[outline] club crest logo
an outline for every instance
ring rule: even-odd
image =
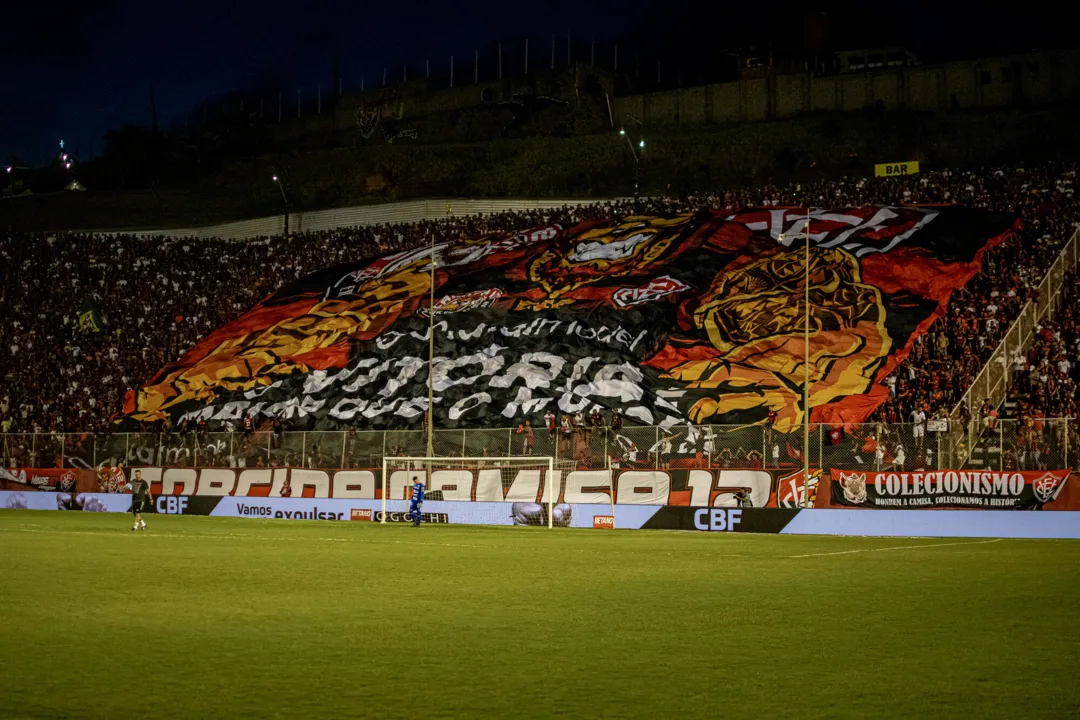
[[[846,473],[841,470],[839,482],[843,490],[844,498],[849,502],[859,504],[866,502],[867,498],[866,477],[866,473]]]
[[[781,508],[799,508],[803,506],[803,493],[808,492],[808,507],[815,507],[821,470],[811,470],[810,482],[805,484],[808,488],[804,488],[803,473],[799,472],[781,479],[778,484],[777,495],[777,506]]]
[[[485,290],[481,290],[458,294],[447,295],[437,300],[435,304],[436,315],[490,307],[503,296],[503,292],[497,288],[491,288]],[[428,308],[420,308],[417,314],[426,318],[428,314]]]
[[[1032,482],[1032,489],[1037,499],[1042,503],[1046,503],[1054,499],[1064,484],[1065,478],[1056,476],[1052,473],[1047,473]]]
[[[628,307],[657,300],[666,296],[683,292],[692,289],[688,285],[674,278],[665,275],[654,279],[642,287],[626,287],[616,291],[613,295],[613,300],[617,307]]]
[[[74,470],[68,470],[62,474],[58,487],[61,492],[70,492],[75,489],[76,483],[76,474]]]

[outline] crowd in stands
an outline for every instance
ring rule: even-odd
[[[1054,314],[1035,327],[1035,337],[1026,355],[1017,349],[1012,352],[1009,359],[1013,366],[1013,380],[1008,396],[1016,418],[1023,426],[1032,426],[1043,418],[1063,418],[1080,419],[1080,400],[1077,396],[1077,387],[1080,380],[1080,316],[1075,307],[1079,282],[1075,273],[1066,277],[1059,307]]]
[[[108,431],[121,410],[124,397],[214,329],[235,318],[284,283],[321,268],[429,243],[432,234],[445,239],[597,217],[618,218],[632,213],[763,206],[850,206],[879,203],[961,203],[980,208],[1020,213],[1025,227],[1018,236],[987,253],[981,273],[951,300],[947,312],[916,345],[906,363],[887,380],[891,397],[876,413],[874,420],[909,422],[923,412],[928,418],[954,406],[1033,291],[1080,218],[1074,187],[1076,167],[1068,163],[1025,168],[994,168],[960,172],[946,170],[896,178],[854,178],[779,186],[767,185],[681,198],[661,198],[483,216],[455,217],[412,224],[347,228],[330,231],[258,238],[246,242],[95,234],[2,235],[0,243],[0,432]],[[1022,386],[1033,413],[1071,412],[1074,387],[1056,377],[1060,351],[1075,354],[1075,325],[1063,313],[1034,357],[1036,383]],[[100,332],[79,328],[79,314],[88,302],[100,310]],[[1046,359],[1056,374],[1041,381]]]

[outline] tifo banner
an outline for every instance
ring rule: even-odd
[[[71,469],[0,468],[0,482],[5,489],[18,489],[18,486],[22,485],[35,490],[51,492],[58,491],[70,492],[75,489],[79,471]]]
[[[584,470],[554,473],[553,501],[573,504],[592,503],[629,505],[732,506],[742,503],[754,507],[802,507],[804,491],[803,472],[745,469],[683,469],[661,470],[628,469],[624,470]],[[382,469],[311,470],[294,468],[256,469],[138,468],[155,496],[188,496],[283,497],[286,489],[292,498],[382,499]],[[546,472],[535,468],[512,470],[494,467],[439,469],[430,474],[417,470],[394,470],[387,479],[387,499],[404,500],[417,475],[424,476],[428,499],[487,502],[547,501],[548,493]],[[816,501],[820,470],[811,469],[810,505]]]
[[[1015,217],[956,207],[866,207],[829,209],[771,208],[580,222],[485,235],[402,252],[313,274],[285,287],[157,373],[139,393],[129,421],[239,418],[245,413],[289,418],[293,427],[329,429],[360,424],[370,428],[420,427],[427,406],[430,270],[435,255],[434,422],[439,428],[490,427],[544,415],[619,408],[629,421],[667,426],[682,422],[740,424],[760,422],[775,411],[775,427],[782,432],[802,423],[803,315],[810,314],[810,403],[814,422],[859,422],[888,396],[880,381],[894,369],[948,301],[980,268],[984,251],[1014,229]],[[801,239],[806,232],[812,245],[807,268]],[[804,302],[808,276],[811,306]]]
[[[430,474],[420,470],[394,470],[387,479],[387,499],[404,502],[415,479],[423,476],[429,500],[451,502],[546,503],[549,480],[553,482],[552,499],[555,503],[634,506],[778,508],[802,508],[808,492],[808,507],[837,507],[927,509],[943,508],[1080,510],[1080,491],[1068,482],[1070,471],[1010,472],[954,471],[906,473],[811,469],[808,489],[801,470],[715,468],[590,470],[556,471],[551,479],[543,469],[478,467],[436,470]],[[382,500],[382,469],[315,470],[296,468],[144,468],[136,468],[149,483],[160,513],[184,513],[205,506],[205,499],[218,497],[296,499]],[[108,493],[81,493],[78,489],[60,494],[108,497]],[[38,490],[30,484],[12,487]],[[136,469],[124,469],[130,478]]]
[[[1070,471],[1012,472],[952,471],[907,473],[828,470],[831,503],[817,501],[823,472],[812,467],[808,490],[801,470],[691,468],[662,470],[642,469],[555,471],[554,502],[635,505],[707,507],[726,506],[801,508],[808,491],[809,507],[840,506],[924,509],[947,507],[967,507],[993,509],[1038,509],[1062,499],[1059,509],[1079,509],[1071,496],[1063,495]],[[280,498],[287,494],[294,498],[382,499],[382,469],[315,470],[296,468],[137,468],[155,496],[216,497],[224,496]],[[547,501],[548,493],[546,471],[534,468],[474,467],[427,471],[395,469],[387,479],[388,500],[404,500],[416,477],[423,476],[430,500],[483,502]],[[125,469],[130,478],[136,469]]]
[[[839,505],[899,509],[942,508],[1039,509],[1058,498],[1068,479],[1069,471],[946,471],[920,472],[857,472],[832,470],[831,475],[832,500]]]

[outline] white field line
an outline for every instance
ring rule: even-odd
[[[945,547],[952,546],[988,544],[1000,542],[1002,538],[988,540],[942,543],[931,543],[915,545],[895,546],[880,548],[868,548],[843,551],[807,554],[788,556],[789,559],[829,556],[863,553],[913,549],[921,549]]]
[[[269,535],[245,533],[174,533],[156,534],[151,531],[138,532],[139,537],[153,537],[167,539],[237,538],[286,541],[294,542],[298,539],[333,542],[350,542],[376,544],[395,544],[479,548],[501,548],[501,546],[493,545],[377,539],[337,537],[320,537],[310,536],[299,538],[294,536],[280,537]],[[56,535],[77,535],[108,536],[125,535],[132,532],[127,528],[110,531],[66,531],[19,528],[0,528],[0,533],[12,532],[33,533]]]
[[[369,544],[412,545],[435,547],[455,547],[485,549],[505,549],[502,545],[397,540],[353,537],[327,537],[311,536],[300,538],[293,536],[284,537],[258,533],[223,533],[219,532],[171,533],[158,534],[148,531],[138,536],[174,539],[252,539],[294,542],[298,539],[328,542],[345,542]],[[780,558],[794,559],[909,549],[919,549],[965,545],[978,545],[1000,542],[1002,538],[988,540],[896,546],[785,556]],[[131,533],[128,529],[94,531],[41,529],[0,527],[0,534],[12,532],[57,535],[117,536]],[[754,556],[750,554],[711,554],[710,557],[740,558]],[[576,552],[593,552],[592,550],[572,549]],[[754,537],[768,537],[768,535],[754,534]]]
[[[412,545],[434,547],[451,547],[504,550],[507,546],[496,544],[454,543],[448,542],[426,542],[418,540],[398,540],[352,537],[330,537],[308,536],[300,538],[251,533],[192,532],[184,533],[157,533],[150,530],[137,534],[141,537],[151,537],[173,539],[251,539],[294,542],[298,539],[325,542],[342,542],[367,544]],[[15,528],[0,527],[0,533],[31,533],[55,535],[84,535],[104,537],[114,537],[118,535],[134,534],[127,528],[112,530],[66,530]],[[756,557],[752,554],[709,554],[710,558],[741,558]],[[595,550],[578,548],[563,548],[564,551],[595,554]],[[626,550],[609,549],[604,552],[626,552],[639,553],[638,549]],[[663,552],[668,556],[675,556],[673,552]]]

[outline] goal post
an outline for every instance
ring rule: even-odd
[[[381,485],[381,506],[380,523],[400,521],[401,514],[407,511],[412,487],[417,480],[423,481],[425,489],[425,504],[420,513],[432,522],[441,522],[450,507],[467,524],[526,525],[546,525],[549,529],[559,525],[559,499],[561,483],[570,467],[550,456],[450,457],[401,456],[383,458]],[[459,507],[442,503],[463,503]]]

